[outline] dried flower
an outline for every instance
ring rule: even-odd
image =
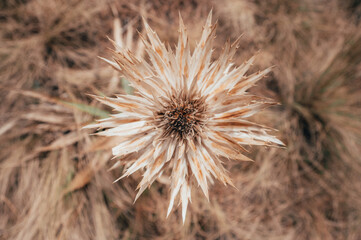
[[[284,145],[278,139],[266,133],[270,129],[245,119],[274,103],[262,98],[246,93],[248,89],[269,72],[270,68],[255,74],[247,76],[245,74],[254,61],[254,56],[239,67],[233,67],[231,60],[236,51],[239,39],[232,44],[228,40],[218,60],[212,62],[211,55],[216,26],[211,24],[211,12],[206,22],[200,41],[191,55],[185,27],[180,17],[179,40],[174,54],[169,46],[165,47],[156,34],[144,20],[145,28],[149,41],[143,39],[146,51],[150,58],[149,62],[138,59],[129,51],[125,50],[114,52],[114,61],[105,60],[124,75],[136,91],[136,95],[119,95],[115,98],[101,97],[95,96],[96,99],[120,112],[89,126],[105,129],[97,134],[105,136],[120,136],[121,142],[113,150],[114,155],[124,161],[130,162],[122,178],[128,176],[138,170],[145,168],[143,178],[138,186],[139,191],[136,198],[159,177],[165,172],[170,174],[171,182],[170,202],[167,215],[171,212],[176,197],[179,193],[182,206],[182,217],[184,222],[188,203],[191,198],[191,181],[194,177],[208,199],[208,181],[212,183],[214,177],[225,184],[233,185],[222,164],[222,159],[249,161],[248,157],[244,156],[245,149],[242,145],[256,145],[279,146]]]

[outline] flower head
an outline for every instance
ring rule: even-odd
[[[150,61],[138,59],[129,51],[124,49],[114,52],[114,61],[105,60],[124,75],[135,90],[135,95],[119,95],[113,98],[95,96],[99,101],[114,108],[118,113],[89,126],[107,129],[97,134],[107,136],[120,136],[120,143],[113,148],[113,154],[128,165],[123,177],[145,168],[143,178],[138,186],[137,199],[143,191],[164,173],[170,175],[171,185],[170,202],[168,210],[169,215],[178,194],[182,205],[182,216],[184,221],[188,202],[191,198],[191,182],[194,178],[208,199],[208,182],[212,183],[214,178],[224,183],[233,185],[222,164],[223,159],[249,161],[250,159],[244,155],[245,149],[242,145],[259,145],[278,146],[284,143],[267,133],[269,128],[251,122],[245,119],[274,103],[262,98],[246,93],[248,89],[269,72],[270,68],[252,75],[245,75],[254,60],[254,56],[239,67],[234,67],[231,60],[236,51],[239,39],[232,44],[228,41],[225,45],[223,51],[218,60],[212,62],[211,55],[216,26],[211,24],[211,12],[206,22],[200,41],[193,52],[191,53],[185,27],[180,18],[179,38],[175,53],[161,42],[157,35],[144,20],[145,28],[149,41],[142,38]]]

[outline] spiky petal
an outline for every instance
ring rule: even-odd
[[[174,53],[162,43],[157,35],[144,20],[145,29],[149,40],[142,39],[150,61],[137,59],[131,51],[122,50],[114,52],[114,61],[107,61],[124,75],[136,91],[136,96],[120,95],[115,98],[95,97],[96,99],[120,112],[107,119],[101,119],[98,123],[88,126],[104,129],[99,135],[120,137],[119,145],[113,148],[113,154],[123,161],[129,161],[128,167],[122,177],[127,176],[141,169],[145,169],[142,179],[138,186],[139,191],[136,198],[159,177],[164,173],[170,176],[171,183],[170,202],[167,215],[171,212],[177,196],[182,204],[182,217],[184,223],[188,202],[191,198],[191,182],[194,178],[208,199],[208,182],[212,183],[214,178],[224,183],[233,185],[222,164],[222,158],[244,161],[251,161],[244,155],[245,151],[243,145],[283,146],[282,142],[267,133],[270,129],[264,126],[248,121],[247,118],[274,103],[265,99],[248,94],[247,90],[270,71],[270,68],[255,74],[245,75],[256,58],[253,57],[240,66],[234,67],[231,60],[237,49],[238,40],[234,43],[226,42],[223,51],[218,60],[212,62],[211,55],[216,26],[211,24],[211,12],[205,24],[201,38],[194,51],[191,53],[186,31],[182,19],[180,21],[178,44]]]

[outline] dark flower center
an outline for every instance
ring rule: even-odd
[[[197,123],[194,114],[196,111],[191,104],[187,104],[186,106],[180,106],[174,109],[175,110],[166,111],[164,116],[167,120],[168,121],[168,125],[171,129],[172,131],[176,132],[181,135],[184,134],[189,134],[193,129],[193,125]]]
[[[157,113],[157,123],[158,127],[162,127],[164,130],[164,136],[173,136],[181,138],[185,138],[188,136],[192,136],[200,134],[205,122],[205,106],[204,101],[199,99],[193,100],[186,100],[172,99],[163,110]]]

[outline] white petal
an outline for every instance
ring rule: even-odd
[[[173,207],[175,199],[183,183],[184,185],[186,180],[185,178],[187,173],[187,165],[184,157],[180,159],[175,160],[177,161],[173,161],[172,176],[171,188],[170,201],[167,213],[167,217],[169,215]]]
[[[153,152],[154,154],[154,149],[153,149],[149,147],[126,171],[117,181],[126,176],[128,176],[132,174],[136,171],[148,165],[152,158]]]
[[[199,156],[192,152],[188,154],[188,162],[191,168],[192,172],[196,179],[203,192],[207,199],[208,200],[209,200],[208,187],[207,181],[208,173],[204,166],[204,165],[200,160]]]
[[[148,134],[142,137],[128,140],[121,143],[112,149],[113,155],[117,156],[121,156],[131,152],[135,152],[140,150],[140,149],[148,146],[152,141],[153,136],[154,138],[154,134]]]
[[[188,204],[188,200],[190,200],[191,196],[191,189],[187,182],[185,182],[182,186],[181,192],[180,194],[182,205],[182,217],[183,223],[184,225],[187,209]]]

